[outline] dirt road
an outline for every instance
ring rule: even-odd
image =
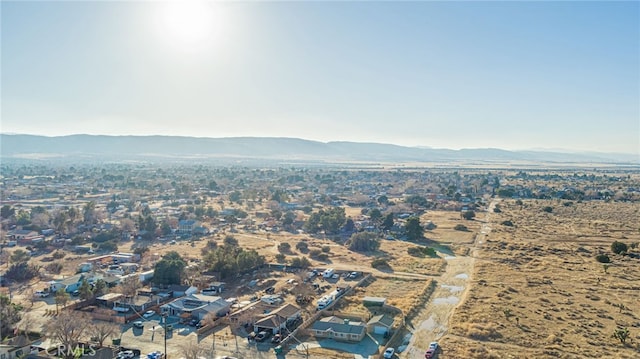
[[[411,320],[406,323],[413,334],[409,343],[404,352],[400,354],[400,358],[422,359],[430,342],[436,341],[448,331],[449,321],[455,310],[465,298],[469,289],[469,285],[475,264],[475,252],[485,241],[485,237],[491,230],[488,219],[497,202],[493,201],[489,207],[482,224],[481,229],[470,246],[470,256],[444,256],[447,263],[445,271],[441,276],[435,278],[437,286],[425,307]]]

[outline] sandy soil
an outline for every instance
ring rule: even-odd
[[[485,358],[572,358],[597,357],[637,358],[640,351],[638,347],[640,316],[640,260],[612,254],[609,245],[615,240],[631,243],[640,241],[638,206],[633,204],[596,202],[567,204],[556,201],[527,201],[521,206],[512,201],[503,201],[501,214],[491,214],[489,222],[492,229],[485,243],[478,242],[474,269],[470,276],[468,294],[456,310],[441,341],[446,357]],[[631,337],[625,346],[611,336],[617,326],[629,327]],[[599,253],[607,253],[613,262],[607,270],[593,258]],[[552,214],[542,211],[545,206],[553,206]],[[500,224],[510,219],[515,225],[511,227]]]

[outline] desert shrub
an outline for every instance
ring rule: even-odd
[[[308,252],[308,246],[307,242],[301,241],[299,241],[296,245],[296,249],[297,249],[301,252],[306,253],[304,252]]]
[[[612,252],[618,254],[626,253],[628,249],[627,245],[626,244],[621,242],[616,241],[612,243],[611,248]]]
[[[46,265],[45,268],[49,273],[55,274],[59,274],[63,268],[63,266],[61,263],[57,262],[53,262]]]
[[[109,252],[113,252],[118,250],[118,248],[115,242],[111,241],[105,241],[107,242],[100,243],[99,247],[98,245],[99,250]]]
[[[311,249],[309,252],[310,257],[312,258],[316,258],[321,254],[321,250],[317,249]]]
[[[454,228],[454,230],[461,231],[468,231],[468,229],[465,225],[461,224],[457,224]]]
[[[330,253],[331,249],[329,246],[323,246],[322,249],[321,249],[323,253]]]
[[[499,207],[495,206],[497,207],[494,207],[493,212],[496,213],[501,213],[502,211]]]
[[[26,281],[38,276],[39,272],[39,267],[34,265],[30,265],[25,262],[19,262],[11,265],[9,269],[6,272],[4,276],[6,279],[18,282]]]
[[[390,266],[386,259],[380,258],[376,258],[378,259],[373,260],[371,264],[372,267],[377,269],[384,268],[390,268]]]
[[[523,201],[519,199],[515,201],[515,204],[518,205],[522,206],[523,205]]]
[[[286,242],[282,242],[284,243],[280,243],[277,247],[279,252],[283,253],[287,253],[290,252],[291,248],[290,244]]]
[[[361,232],[353,235],[351,237],[346,244],[350,250],[354,251],[367,252],[374,251],[378,249],[380,245],[379,239],[377,238],[377,234],[370,232]]]
[[[322,261],[328,261],[329,257],[330,256],[326,253],[321,253],[316,256],[316,258],[317,260]]]
[[[286,259],[286,257],[283,253],[280,253],[276,254],[275,258],[278,263],[284,263]]]
[[[430,221],[425,225],[425,229],[429,230],[433,230],[437,228],[437,225]]]
[[[412,256],[419,257],[423,257],[424,255],[420,247],[411,247],[407,249],[407,253]]]
[[[303,268],[307,268],[311,266],[311,262],[305,257],[301,257],[296,257],[292,258],[290,264],[292,267]]]
[[[52,258],[55,259],[61,259],[65,257],[66,253],[62,251],[57,250],[52,254]]]
[[[600,254],[595,257],[598,262],[603,263],[610,263],[611,261],[609,257],[605,254]]]
[[[437,253],[436,252],[433,248],[424,246],[423,247],[419,246],[415,246],[417,247],[411,247],[407,249],[408,254],[417,257],[424,257],[426,256],[434,258],[438,257]]]
[[[506,220],[502,222],[501,221],[501,225],[508,226],[512,227],[513,226],[513,222],[510,220]]]
[[[546,206],[541,210],[547,213],[552,213],[553,211],[553,207],[549,206]]]
[[[471,210],[469,210],[462,213],[462,217],[467,220],[472,220],[476,215],[475,211]]]
[[[568,207],[572,206],[573,204],[573,202],[569,201],[565,202],[563,202],[563,206]]]

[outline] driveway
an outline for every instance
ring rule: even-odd
[[[359,359],[368,359],[370,355],[377,353],[378,349],[378,344],[370,335],[366,335],[361,342],[355,343],[342,342],[331,339],[321,339],[317,341],[308,341],[301,344],[297,345],[296,349],[301,352],[305,352],[305,345],[310,348],[319,347],[337,350],[354,354],[354,358]]]

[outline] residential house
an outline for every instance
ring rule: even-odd
[[[29,245],[34,243],[34,239],[37,243],[37,241],[43,239],[43,236],[38,233],[38,232],[30,230],[25,230],[19,229],[21,230],[15,230],[9,233],[8,234],[9,239],[15,240],[21,245]]]
[[[210,296],[199,294],[191,294],[184,297],[179,298],[169,303],[165,304],[160,307],[163,313],[167,313],[171,316],[184,316],[185,313],[190,314],[192,318],[200,320],[204,318],[207,314],[212,313],[219,317],[226,315],[230,310],[232,304],[217,296]]]
[[[310,333],[317,338],[331,338],[340,341],[360,342],[366,334],[366,328],[365,324],[359,321],[353,321],[348,319],[344,319],[334,316],[329,316],[321,319],[315,322],[309,329]]]
[[[197,227],[197,221],[193,220],[180,220],[178,226],[178,234],[181,235],[185,235],[189,236],[193,234],[194,229]]]
[[[256,321],[254,325],[254,332],[266,331],[270,331],[273,333],[278,333],[287,327],[287,324],[294,322],[301,317],[301,309],[291,304],[286,304],[271,312],[262,318]]]
[[[78,290],[84,279],[91,279],[83,273],[80,273],[64,279],[56,280],[49,282],[51,292],[56,292],[61,289],[65,290],[65,292],[70,293],[74,291]]]

